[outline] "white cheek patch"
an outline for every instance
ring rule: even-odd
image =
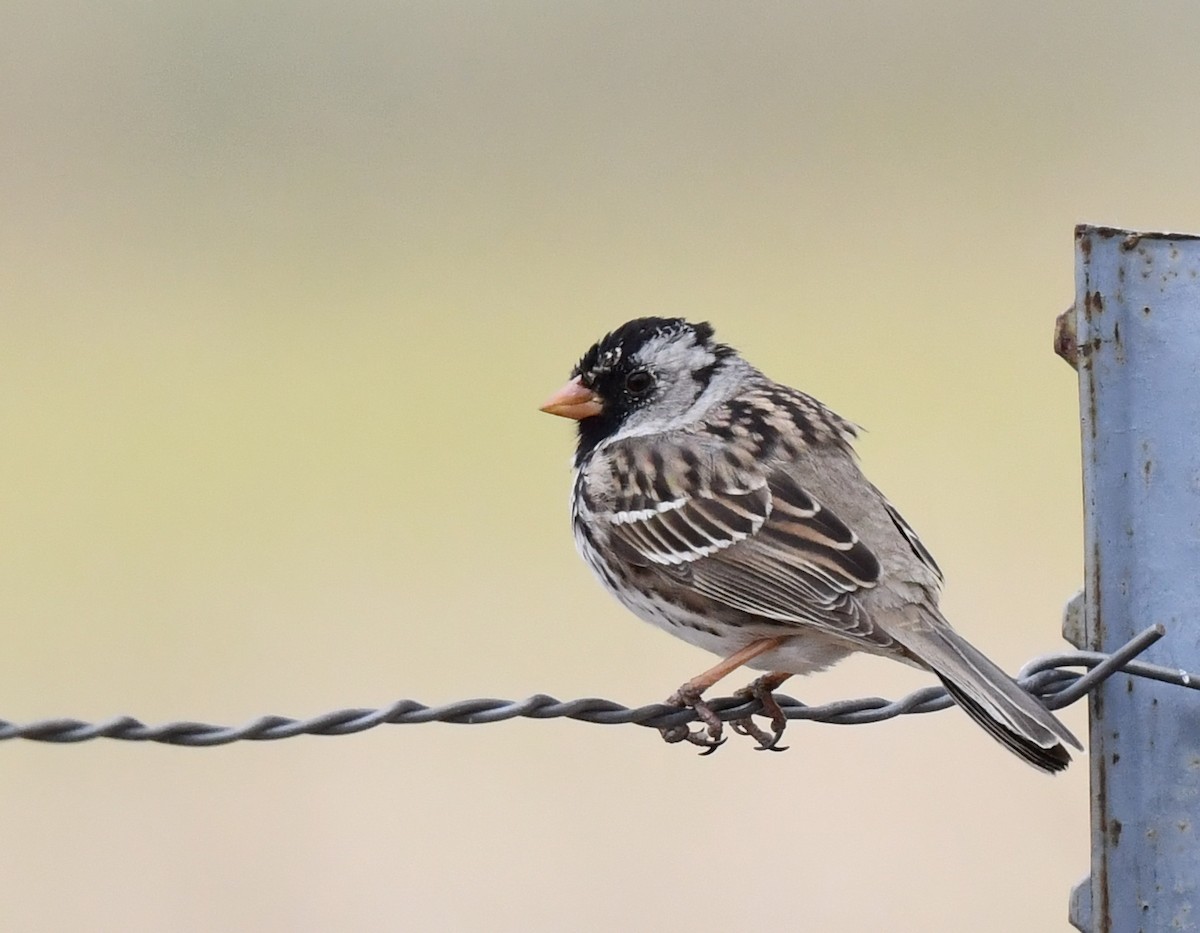
[[[714,362],[715,357],[711,350],[695,342],[691,335],[677,334],[658,338],[647,342],[636,354],[636,360],[665,372],[690,373],[700,370]]]
[[[646,342],[628,361],[648,369],[660,380],[654,396],[630,413],[614,433],[599,443],[598,451],[624,439],[668,432],[688,425],[702,418],[708,410],[735,395],[743,379],[754,370],[733,354],[721,358],[709,348],[696,342],[693,333],[676,332],[660,335]],[[696,375],[702,373],[707,382],[702,382]]]

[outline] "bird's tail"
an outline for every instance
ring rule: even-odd
[[[1024,690],[999,667],[954,631],[938,613],[925,610],[921,625],[891,633],[918,659],[938,676],[953,699],[977,723],[1004,746],[1033,766],[1049,774],[1064,770],[1072,759],[1063,743],[1082,749],[1078,740],[1040,701]]]

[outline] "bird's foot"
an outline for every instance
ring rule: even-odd
[[[666,700],[666,704],[692,709],[702,724],[701,728],[693,729],[687,724],[660,728],[660,732],[664,740],[669,743],[684,741],[703,747],[702,755],[710,754],[727,741],[722,737],[723,723],[712,708],[702,698],[702,691],[689,683],[682,686]]]
[[[757,679],[746,687],[736,692],[735,697],[758,700],[762,707],[761,713],[770,718],[771,732],[767,732],[754,723],[750,716],[731,722],[731,726],[737,733],[751,737],[759,743],[757,750],[786,751],[787,747],[777,745],[787,725],[787,719],[773,694],[774,689],[778,687],[786,677],[773,674],[769,674]]]

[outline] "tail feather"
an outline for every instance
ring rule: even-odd
[[[1033,766],[1051,774],[1063,770],[1071,760],[1064,743],[1083,749],[1078,740],[1039,700],[1024,690],[1001,669],[954,631],[940,615],[923,613],[923,624],[892,633],[913,655],[939,677],[954,700],[976,722],[1003,745]]]
[[[994,738],[1028,763],[1042,771],[1053,774],[1063,770],[1071,763],[1071,756],[1060,742],[1047,747],[1005,726],[979,705],[965,692],[953,682],[939,675],[948,693],[965,712]]]

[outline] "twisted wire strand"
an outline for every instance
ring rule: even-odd
[[[185,720],[149,726],[130,716],[121,716],[95,723],[66,718],[41,720],[22,725],[0,720],[0,740],[19,739],[68,745],[101,738],[205,748],[240,741],[272,741],[300,735],[348,735],[381,726],[435,722],[462,724],[493,723],[520,717],[535,719],[565,718],[597,724],[631,724],[659,728],[696,721],[695,711],[658,703],[631,709],[607,699],[586,698],[564,701],[540,693],[519,701],[489,698],[468,699],[432,707],[405,698],[379,709],[341,709],[303,720],[267,714],[235,728]],[[1067,651],[1041,656],[1024,665],[1017,681],[1055,710],[1075,702],[1117,672],[1193,689],[1200,689],[1200,675],[1133,660],[1166,633],[1157,624],[1146,629],[1112,654],[1087,651]],[[933,712],[954,705],[942,687],[930,685],[893,702],[876,696],[810,706],[784,695],[775,696],[787,718],[844,725],[880,722],[901,715]],[[739,719],[761,710],[759,700],[729,697],[708,701],[722,720]],[[1082,666],[1086,673],[1065,669]]]

